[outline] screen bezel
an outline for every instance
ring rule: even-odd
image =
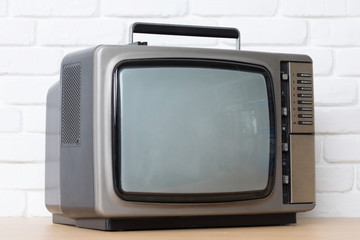
[[[127,201],[162,203],[209,203],[226,202],[247,200],[262,199],[270,195],[274,187],[275,181],[275,165],[276,143],[276,138],[275,99],[273,85],[273,81],[270,72],[263,66],[239,62],[226,61],[207,59],[166,58],[151,58],[147,59],[139,59],[125,60],[118,63],[114,68],[112,86],[112,156],[113,172],[113,180],[114,190],[117,196]],[[121,134],[119,134],[121,125],[120,97],[117,97],[120,86],[118,84],[118,73],[121,68],[129,66],[144,67],[160,67],[173,66],[186,67],[200,67],[226,69],[239,70],[250,72],[260,73],[264,76],[266,84],[268,97],[269,119],[270,126],[269,157],[269,169],[267,186],[261,190],[236,192],[216,193],[194,193],[188,194],[136,192],[128,192],[123,190],[121,186]]]

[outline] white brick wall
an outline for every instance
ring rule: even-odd
[[[310,20],[311,30],[310,32],[311,36],[311,40],[313,44],[320,46],[353,46],[359,45],[360,34],[357,30],[360,26],[360,20],[338,19],[333,19],[329,20]]]
[[[19,217],[24,216],[25,211],[26,207],[26,194],[24,191],[12,190],[0,190],[0,207],[1,205],[0,212],[0,217],[8,217],[10,216],[15,217]]]
[[[46,107],[42,105],[43,106],[31,106],[22,108],[24,125],[23,123],[23,125],[24,131],[34,133],[45,133],[45,127],[46,119],[45,121],[46,115]]]
[[[4,108],[0,108],[0,132],[11,132],[15,133],[16,132],[20,132],[21,128],[21,113],[18,109],[14,108],[6,107]]]
[[[11,0],[11,9],[13,16],[20,17],[76,17],[81,17],[98,16],[98,0],[32,0],[30,4],[27,0]]]
[[[13,134],[1,134],[0,137],[0,147],[1,145],[0,161],[9,162],[27,162],[40,161],[44,161],[45,151],[44,147],[45,145],[45,138],[44,134],[28,134],[21,133],[17,134],[11,133]]]
[[[316,123],[315,128],[317,133],[329,133],[333,134],[340,133],[351,133],[360,131],[360,125],[358,124],[360,120],[360,108],[351,106],[345,106],[341,107],[318,107],[315,111],[316,116],[315,121]]]
[[[348,134],[346,135],[337,135],[329,136],[325,137],[324,144],[324,158],[327,162],[334,163],[360,163],[360,134]]]
[[[0,0],[0,16],[5,16],[7,12],[7,0]]]
[[[127,44],[130,24],[136,21],[225,26],[237,27],[242,33],[242,48],[246,50],[299,53],[309,54],[314,60],[316,120],[317,207],[313,211],[301,215],[306,216],[319,216],[360,217],[360,104],[359,100],[360,72],[360,0],[158,0],[119,1],[111,0],[0,0],[0,212],[0,216],[45,216],[49,215],[44,206],[45,104],[47,90],[58,79],[60,61],[65,54],[80,49],[98,44]],[[212,39],[161,37],[137,34],[136,39],[141,40],[149,39],[150,44],[234,48],[234,41]]]
[[[202,16],[211,16],[215,17],[234,16],[257,16],[261,17],[266,16],[274,16],[277,10],[278,5],[278,1],[276,0],[222,0],[219,5],[219,0],[195,0],[191,2],[190,8],[192,14]]]
[[[2,163],[0,166],[0,189],[19,190],[23,189],[30,190],[44,190],[44,164],[42,163]]]
[[[103,12],[104,16],[129,17],[180,17],[185,15],[188,11],[188,0],[170,0],[172,1],[164,0],[138,0],[135,2],[132,0],[124,0],[120,1],[114,0],[102,0],[101,5]]]
[[[356,59],[360,56],[360,48],[349,48],[345,49],[337,50],[335,54],[335,71],[337,75],[344,76],[359,76],[360,74],[360,62],[355,60]],[[360,36],[357,41],[359,46],[360,46]],[[360,26],[359,24],[359,28],[360,30]]]
[[[59,73],[59,66],[62,56],[62,51],[58,49],[46,48],[33,46],[23,47],[9,47],[6,45],[0,48],[0,74],[21,75],[51,75]]]
[[[356,173],[357,177],[357,189],[360,190],[360,176],[359,178],[360,174],[360,166],[358,166],[357,169],[357,175]]]
[[[29,20],[0,20],[0,28],[3,34],[1,35],[0,42],[1,45],[27,45],[32,44],[34,43],[35,31],[35,21]]]
[[[317,177],[316,186],[318,192],[347,192],[351,190],[353,186],[354,182],[354,169],[352,166],[342,165],[338,165],[336,166],[318,166],[316,169]]]
[[[223,18],[219,19],[219,25],[224,26],[229,26],[238,28],[240,31],[242,36],[241,40],[244,45],[303,45],[307,38],[307,21],[300,19],[289,19],[269,18],[267,17],[262,19],[258,18]]]
[[[55,20],[46,19],[39,21],[37,31],[38,41],[40,45],[63,46],[95,45],[104,44],[116,44],[125,43],[124,39],[125,35],[123,22],[120,20],[105,20],[99,21],[96,19],[77,19]]]
[[[346,1],[316,0],[317,1],[310,0],[288,0],[283,2],[282,9],[285,16],[292,17],[313,17],[342,16],[348,16],[347,9]]]
[[[0,76],[0,99],[5,103],[11,105],[44,105],[46,101],[46,96],[48,88],[58,80],[59,76],[48,76],[44,77],[40,76],[17,76],[11,77],[7,76]]]
[[[355,78],[322,78],[318,77],[314,83],[314,89],[321,89],[321,91],[315,91],[315,98],[318,106],[338,106],[356,104],[358,100],[358,86],[359,80]],[[341,82],[341,84],[338,83]]]

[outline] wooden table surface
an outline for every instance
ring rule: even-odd
[[[0,240],[20,239],[27,240],[88,240],[97,239],[116,240],[137,239],[156,240],[165,239],[169,240],[184,239],[210,240],[213,239],[248,239],[252,240],[263,239],[270,239],[279,240],[283,239],[290,240],[309,240],[313,239],[320,240],[324,239],[329,240],[335,239],[338,240],[360,240],[360,218],[299,218],[297,224],[285,226],[257,227],[227,228],[199,229],[171,230],[147,231],[109,232],[77,228],[70,226],[53,224],[50,218],[0,218]]]

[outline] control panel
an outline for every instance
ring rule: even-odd
[[[312,63],[302,63],[288,62],[289,85],[290,107],[291,111],[290,120],[291,121],[290,128],[291,133],[314,133],[314,113],[313,82]]]
[[[282,117],[282,160],[283,194],[285,204],[308,203],[315,202],[315,172],[314,127],[314,102],[313,79],[312,63],[292,62],[281,62],[281,103],[282,107],[281,111]]]

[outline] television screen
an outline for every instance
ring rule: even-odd
[[[269,187],[270,171],[272,155],[270,151],[272,111],[269,107],[269,86],[267,73],[263,69],[235,64],[211,64],[207,62],[170,62],[160,64],[148,64],[125,64],[119,67],[117,74],[116,94],[117,104],[116,116],[117,136],[117,180],[119,189],[124,195],[134,193],[175,194],[202,194],[221,193],[262,192]]]

